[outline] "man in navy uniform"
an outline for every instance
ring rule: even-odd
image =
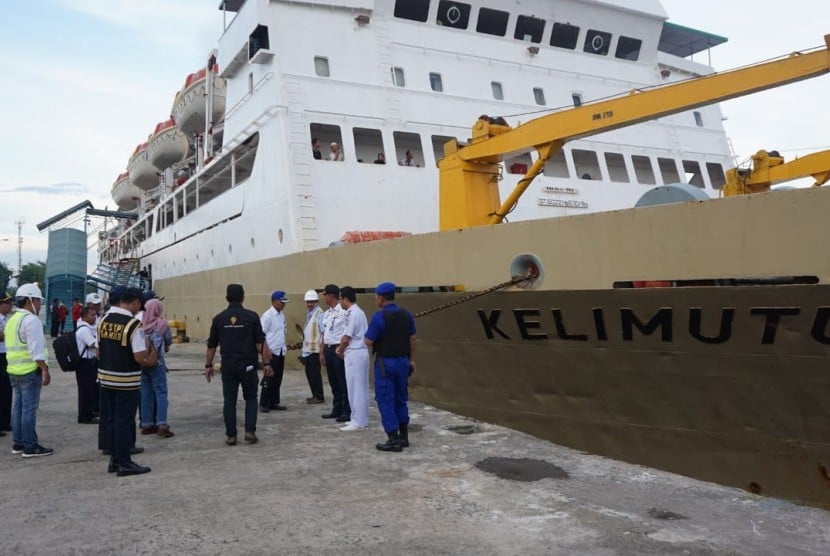
[[[376,287],[375,303],[381,309],[373,315],[364,338],[365,344],[375,352],[375,396],[381,416],[383,427],[388,437],[387,441],[376,445],[377,449],[383,451],[400,452],[409,445],[408,432],[409,416],[407,404],[408,398],[408,378],[414,371],[413,357],[415,348],[416,334],[414,319],[410,313],[394,304],[396,285],[390,282],[383,282]]]
[[[210,381],[213,374],[213,361],[217,347],[221,344],[221,372],[224,404],[223,413],[226,430],[226,444],[232,446],[237,444],[237,418],[236,411],[239,388],[241,384],[245,406],[245,442],[251,444],[257,443],[258,439],[255,433],[257,420],[257,397],[258,379],[257,368],[258,358],[261,353],[265,377],[271,377],[273,372],[270,366],[271,353],[265,343],[265,338],[259,317],[255,312],[245,309],[242,305],[244,298],[244,287],[239,284],[228,284],[226,291],[227,309],[215,316],[211,325],[206,351],[205,378]]]

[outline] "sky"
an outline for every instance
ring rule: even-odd
[[[0,23],[0,202],[0,260],[17,270],[18,221],[23,221],[22,263],[46,259],[47,233],[37,232],[36,224],[88,198],[96,208],[116,208],[109,194],[114,180],[123,171],[135,146],[145,140],[158,122],[168,119],[173,99],[188,74],[203,66],[222,31],[223,23],[218,0],[3,0],[4,15]],[[711,63],[720,71],[823,44],[823,34],[830,33],[829,0],[793,0],[787,3],[769,0],[662,0],[670,21],[726,37],[730,41],[711,50]],[[825,108],[830,75],[723,103],[724,124],[739,163],[761,148],[780,150],[786,158],[829,147],[830,112]],[[707,53],[700,53],[695,60],[707,62]]]

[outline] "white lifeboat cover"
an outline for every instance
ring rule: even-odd
[[[187,138],[177,127],[173,118],[157,125],[153,134],[148,142],[149,160],[157,170],[162,171],[174,164],[183,160],[187,154],[189,146]]]
[[[206,100],[207,90],[206,70],[202,69],[197,72],[190,74],[186,79],[183,89],[177,94],[171,111],[172,117],[179,129],[189,138],[196,132],[203,133],[205,129]],[[212,114],[212,121],[216,124],[220,122],[224,116],[226,97],[226,83],[223,78],[215,76],[213,92],[214,96],[214,102]],[[214,66],[214,73],[218,72],[218,67]]]

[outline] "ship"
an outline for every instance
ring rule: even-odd
[[[411,385],[412,398],[476,419],[501,424],[577,449],[812,505],[830,507],[830,381],[824,367],[830,351],[830,262],[823,256],[830,192],[821,188],[723,196],[733,158],[717,101],[828,73],[827,46],[729,74],[689,58],[727,39],[671,23],[658,0],[467,2],[443,0],[221,0],[227,26],[204,66],[186,76],[169,112],[134,152],[113,186],[113,199],[134,216],[98,237],[101,266],[145,269],[154,290],[165,298],[166,314],[192,337],[206,338],[212,316],[223,307],[226,283],[243,283],[248,308],[263,309],[272,289],[289,291],[288,321],[304,322],[303,291],[330,283],[353,286],[365,310],[371,311],[375,284],[391,280],[398,285],[398,301],[418,316],[417,374]]]

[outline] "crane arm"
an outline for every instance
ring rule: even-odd
[[[830,181],[830,150],[813,153],[787,162],[774,151],[761,150],[752,156],[752,166],[750,170],[733,169],[726,171],[726,182],[722,190],[724,196],[729,196],[768,191],[772,185],[805,177],[812,177],[815,181],[814,186],[820,186]]]
[[[510,210],[549,157],[554,155],[567,141],[586,137],[699,107],[830,73],[830,35],[825,35],[825,47],[804,53],[795,53],[781,59],[729,71],[696,78],[644,91],[633,91],[627,95],[543,116],[512,129],[506,122],[480,118],[473,128],[473,136],[469,145],[461,149],[455,140],[445,145],[445,157],[440,162],[440,226],[443,230],[499,223]],[[539,151],[540,157],[504,204],[500,203],[497,184],[498,164],[504,157],[533,150]]]

